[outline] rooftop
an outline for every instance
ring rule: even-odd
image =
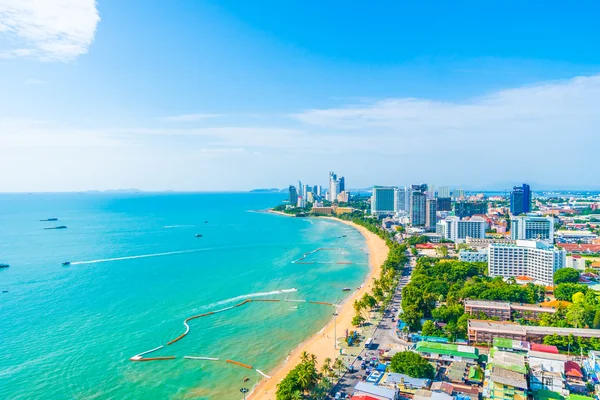
[[[526,390],[528,388],[526,379],[524,374],[506,369],[498,366],[493,366],[490,378],[492,381],[506,385]]]
[[[557,347],[552,345],[547,345],[535,343],[531,343],[531,348],[532,352],[542,352],[546,353],[559,354],[559,351]]]
[[[414,378],[407,375],[391,372],[386,375],[385,379],[385,383],[390,385],[399,384],[403,384],[408,385],[414,387],[427,387],[429,384],[429,379],[424,379]]]
[[[361,381],[356,384],[355,389],[356,391],[381,397],[389,399],[395,399],[396,392],[395,390],[375,385],[371,383]]]
[[[479,353],[478,349],[474,347],[461,345],[441,343],[437,343],[420,341],[416,344],[415,348],[417,352],[436,354],[447,355],[466,358],[475,359],[475,360],[479,358]]]
[[[494,366],[498,366],[512,371],[524,374],[528,371],[527,370],[525,364],[525,357],[522,355],[510,352],[501,351],[492,349],[490,352],[490,358],[489,363]]]
[[[527,335],[532,335],[543,336],[555,334],[567,336],[572,334],[576,336],[593,338],[600,338],[600,330],[596,329],[564,328],[533,326],[522,326],[516,323],[510,322],[483,320],[469,320],[469,329],[474,329],[496,333]]]
[[[573,361],[566,361],[565,364],[565,375],[572,377],[581,378],[583,378],[583,375],[581,367],[575,362]]]

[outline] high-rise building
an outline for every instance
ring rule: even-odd
[[[437,223],[436,228],[436,232],[444,238],[448,240],[452,240],[456,243],[463,243],[467,238],[484,239],[486,231],[489,225],[485,219],[481,217],[474,217],[470,219],[461,219],[455,216],[451,216]]]
[[[425,192],[420,190],[412,191],[410,199],[410,222],[412,226],[426,226],[426,202],[427,198]]]
[[[452,195],[452,196],[455,201],[458,200],[463,200],[465,197],[465,191],[462,189],[454,189]]]
[[[306,201],[310,203],[314,203],[315,201],[314,195],[313,192],[309,191],[307,194]]]
[[[435,198],[435,186],[433,185],[427,185],[427,196],[430,200],[431,199]]]
[[[316,188],[316,193],[318,197],[322,197],[322,189],[321,185],[317,185]]]
[[[308,189],[308,185],[304,184],[306,185],[303,185],[302,190],[302,197],[305,199],[307,199]]]
[[[338,178],[336,174],[332,171],[329,172],[328,196],[328,200],[332,202],[337,201],[337,197],[341,192],[345,191],[345,178],[343,177]]]
[[[414,191],[418,191],[424,193],[427,191],[428,185],[426,184],[414,184],[412,185],[411,186],[411,190]]]
[[[527,213],[531,211],[532,196],[531,195],[530,186],[527,184],[523,184],[521,187],[515,186],[512,191],[510,195],[510,210],[511,214],[515,215],[519,215]]]
[[[301,181],[299,179],[298,184],[297,190],[298,196],[302,196],[303,194],[303,185]]]
[[[297,207],[304,208],[306,204],[305,205],[305,200],[302,196],[298,196],[297,201]]]
[[[437,222],[437,201],[438,200],[429,198],[426,202],[426,226],[428,230],[435,230]]]
[[[437,191],[437,197],[440,198],[450,198],[450,191],[449,187],[445,186],[440,186]]]
[[[396,211],[408,211],[410,207],[410,189],[406,187],[401,187],[403,188],[398,188],[396,193],[397,197],[396,202],[397,202]]]
[[[295,186],[291,185],[289,187],[289,204],[293,206],[297,205],[298,193]]]
[[[487,214],[488,210],[488,203],[485,201],[479,202],[475,202],[467,201],[461,200],[463,201],[457,201],[454,205],[455,215],[461,218],[470,217],[477,214],[483,215]]]
[[[511,238],[514,240],[526,240],[531,239],[546,240],[553,244],[554,238],[554,219],[551,215],[546,217],[540,216],[522,215],[513,217],[512,216],[510,223],[511,229]]]
[[[437,199],[438,203],[437,205],[438,211],[451,211],[452,209],[452,201],[450,197],[438,197]]]
[[[493,277],[496,276],[508,277],[527,276],[545,285],[553,285],[553,276],[555,271],[566,266],[566,251],[563,249],[558,249],[552,245],[544,241],[524,240],[519,240],[514,244],[509,244],[493,243],[488,246],[488,274]]]
[[[318,189],[317,185],[315,185],[311,188],[313,189],[311,190],[314,196],[318,196],[319,195],[318,193]]]
[[[374,186],[373,188],[371,200],[371,214],[375,215],[384,214],[388,214],[396,212],[396,194],[397,188],[395,187]]]

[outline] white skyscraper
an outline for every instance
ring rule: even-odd
[[[524,240],[517,240],[516,244],[506,244],[494,243],[489,245],[488,250],[488,272],[490,276],[514,277],[521,276],[527,276],[546,285],[553,285],[553,275],[555,271],[566,266],[566,251],[558,249],[544,241]]]
[[[436,232],[446,239],[454,241],[456,243],[463,243],[467,237],[481,239],[485,238],[485,233],[489,225],[485,219],[481,217],[476,217],[466,220],[462,220],[458,217],[451,216],[436,224]]]
[[[554,238],[554,219],[551,215],[546,217],[540,216],[523,215],[511,218],[511,238],[514,240],[524,240],[535,239],[546,240],[553,244]]]
[[[337,179],[337,175],[332,171],[330,171],[329,174],[329,200],[332,202],[336,200],[338,195],[339,183]]]
[[[437,191],[438,193],[437,197],[440,198],[450,198],[450,191],[449,187],[445,186],[440,186]]]

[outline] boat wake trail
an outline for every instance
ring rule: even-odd
[[[167,225],[169,226],[164,226],[165,229],[181,228],[194,227],[197,225]]]
[[[145,258],[166,256],[180,254],[190,253],[204,251],[208,249],[192,249],[190,250],[186,250],[166,252],[141,255],[129,256],[111,258],[85,261],[79,261],[71,262],[71,265],[75,265],[92,264],[106,262],[127,260]]]
[[[290,289],[285,289],[266,292],[260,292],[243,295],[238,296],[207,305],[201,308],[210,308],[229,303],[247,299],[251,298],[282,294],[287,293],[297,292],[297,288],[292,288]]]

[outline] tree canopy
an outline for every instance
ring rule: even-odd
[[[562,283],[578,283],[580,276],[580,272],[572,268],[559,268],[554,274],[554,283],[558,285]]]
[[[390,369],[394,372],[405,374],[414,378],[422,378],[433,379],[435,375],[435,369],[429,362],[418,354],[411,351],[403,351],[395,354],[391,360]]]

